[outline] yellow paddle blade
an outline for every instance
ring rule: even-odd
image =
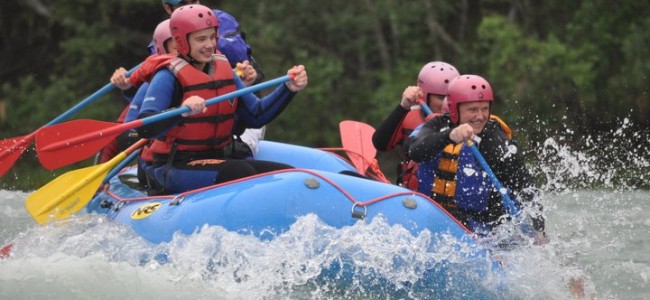
[[[60,176],[31,194],[27,198],[25,204],[27,210],[37,223],[42,224],[52,220],[58,220],[67,218],[72,214],[77,212],[87,205],[101,185],[108,172],[127,156],[127,152],[122,152],[106,163],[77,170],[71,171]]]

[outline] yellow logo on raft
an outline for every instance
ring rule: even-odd
[[[145,218],[149,216],[155,212],[161,205],[161,203],[149,203],[138,208],[132,212],[131,217],[132,219],[136,220]]]

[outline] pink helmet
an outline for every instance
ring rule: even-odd
[[[490,106],[494,100],[492,88],[486,80],[480,76],[476,75],[462,75],[453,79],[447,90],[447,98],[450,117],[453,124],[458,124],[459,118],[458,108],[459,104],[464,102],[485,101],[490,102]]]
[[[170,27],[171,33],[177,45],[178,52],[184,55],[188,55],[190,51],[189,43],[187,37],[190,33],[208,28],[215,28],[217,31],[219,23],[213,11],[207,7],[199,4],[183,5],[175,10],[170,17]]]
[[[417,84],[423,91],[427,99],[429,94],[443,95],[443,96],[447,94],[447,88],[450,81],[454,78],[460,75],[455,67],[447,63],[439,61],[434,61],[426,64],[420,71]]]
[[[165,47],[165,42],[172,37],[169,24],[171,20],[167,19],[158,24],[154,32],[153,37],[153,42],[156,53],[161,54],[167,54],[167,50]]]

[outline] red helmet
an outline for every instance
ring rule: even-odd
[[[169,24],[171,20],[167,19],[158,24],[154,32],[153,37],[153,42],[156,53],[161,54],[167,54],[167,50],[165,47],[165,42],[172,37]]]
[[[450,117],[453,124],[458,124],[459,118],[458,108],[459,104],[464,102],[485,101],[490,102],[490,107],[494,100],[492,88],[486,80],[480,76],[476,75],[461,75],[461,76],[454,78],[449,85],[447,92],[447,98]]]
[[[422,89],[427,99],[429,94],[443,95],[443,96],[447,94],[447,88],[450,81],[454,78],[460,75],[455,67],[447,63],[439,61],[434,61],[426,64],[420,71],[418,78],[417,86]]]
[[[208,28],[215,28],[217,31],[219,23],[213,11],[207,7],[199,4],[183,5],[175,10],[170,17],[170,27],[171,33],[177,45],[178,52],[184,55],[188,55],[190,52],[189,40],[188,42],[187,37],[190,33]]]

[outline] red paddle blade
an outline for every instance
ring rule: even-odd
[[[0,248],[0,260],[8,257],[11,255],[12,247],[13,249],[13,244],[8,244]]]
[[[81,119],[46,127],[39,130],[36,136],[36,149],[39,160],[43,166],[50,170],[62,167],[85,159],[94,155],[119,135],[122,131],[117,130],[121,124],[93,120]]]
[[[22,153],[26,150],[29,145],[34,139],[36,133],[33,133],[28,135],[10,139],[7,139],[0,141],[0,177],[4,175],[15,163]]]
[[[375,158],[377,150],[375,148],[372,142],[372,136],[376,130],[371,126],[361,122],[347,120],[341,122],[339,125],[343,148],[345,149],[353,164],[357,169],[360,174],[364,174]]]

